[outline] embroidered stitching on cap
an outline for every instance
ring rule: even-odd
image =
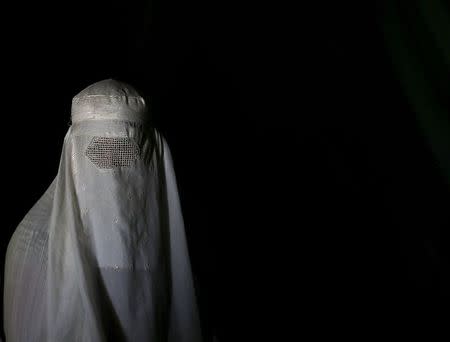
[[[132,139],[121,137],[94,137],[84,153],[98,168],[105,169],[109,169],[119,167],[129,167],[139,157],[140,153],[139,147],[137,145]]]

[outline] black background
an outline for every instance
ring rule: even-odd
[[[152,98],[153,123],[166,137],[173,155],[200,302],[202,320],[207,341],[215,334],[220,341],[252,341],[262,337],[281,342],[290,336],[327,335],[359,339],[384,335],[389,331],[399,337],[434,331],[444,323],[448,306],[448,188],[416,124],[413,113],[392,70],[381,32],[379,12],[374,1],[358,5],[327,1],[301,5],[295,9],[280,4],[256,2],[157,1],[68,1],[55,4],[37,2],[5,8],[3,14],[10,19],[3,29],[2,50],[2,140],[3,218],[0,249],[2,259],[14,228],[49,185],[57,171],[63,139],[69,124],[71,98],[86,86],[101,79],[115,78],[132,84]]]

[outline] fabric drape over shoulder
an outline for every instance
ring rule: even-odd
[[[5,270],[4,306],[5,333],[7,342],[29,341],[147,341],[194,342],[201,341],[201,331],[191,268],[172,157],[166,140],[150,123],[145,101],[131,86],[110,79],[93,84],[74,97],[72,104],[72,123],[65,137],[58,172],[48,189],[26,215],[13,234],[7,250]]]

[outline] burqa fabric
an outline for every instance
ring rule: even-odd
[[[17,227],[9,243],[6,256],[4,298],[4,325],[6,342],[31,341],[147,341],[194,342],[201,341],[201,330],[181,207],[171,154],[166,139],[152,126],[145,99],[131,86],[109,78],[89,86],[73,98],[71,115],[72,121],[64,140],[58,172],[50,186]]]

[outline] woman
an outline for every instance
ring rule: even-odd
[[[89,86],[73,98],[71,115],[72,123],[65,137],[58,172],[51,185],[18,226],[8,246],[6,257],[4,299],[5,333],[7,342],[30,341],[161,341],[192,342],[201,341],[201,331],[182,214],[170,150],[164,137],[152,126],[145,101],[131,86],[109,78]]]

